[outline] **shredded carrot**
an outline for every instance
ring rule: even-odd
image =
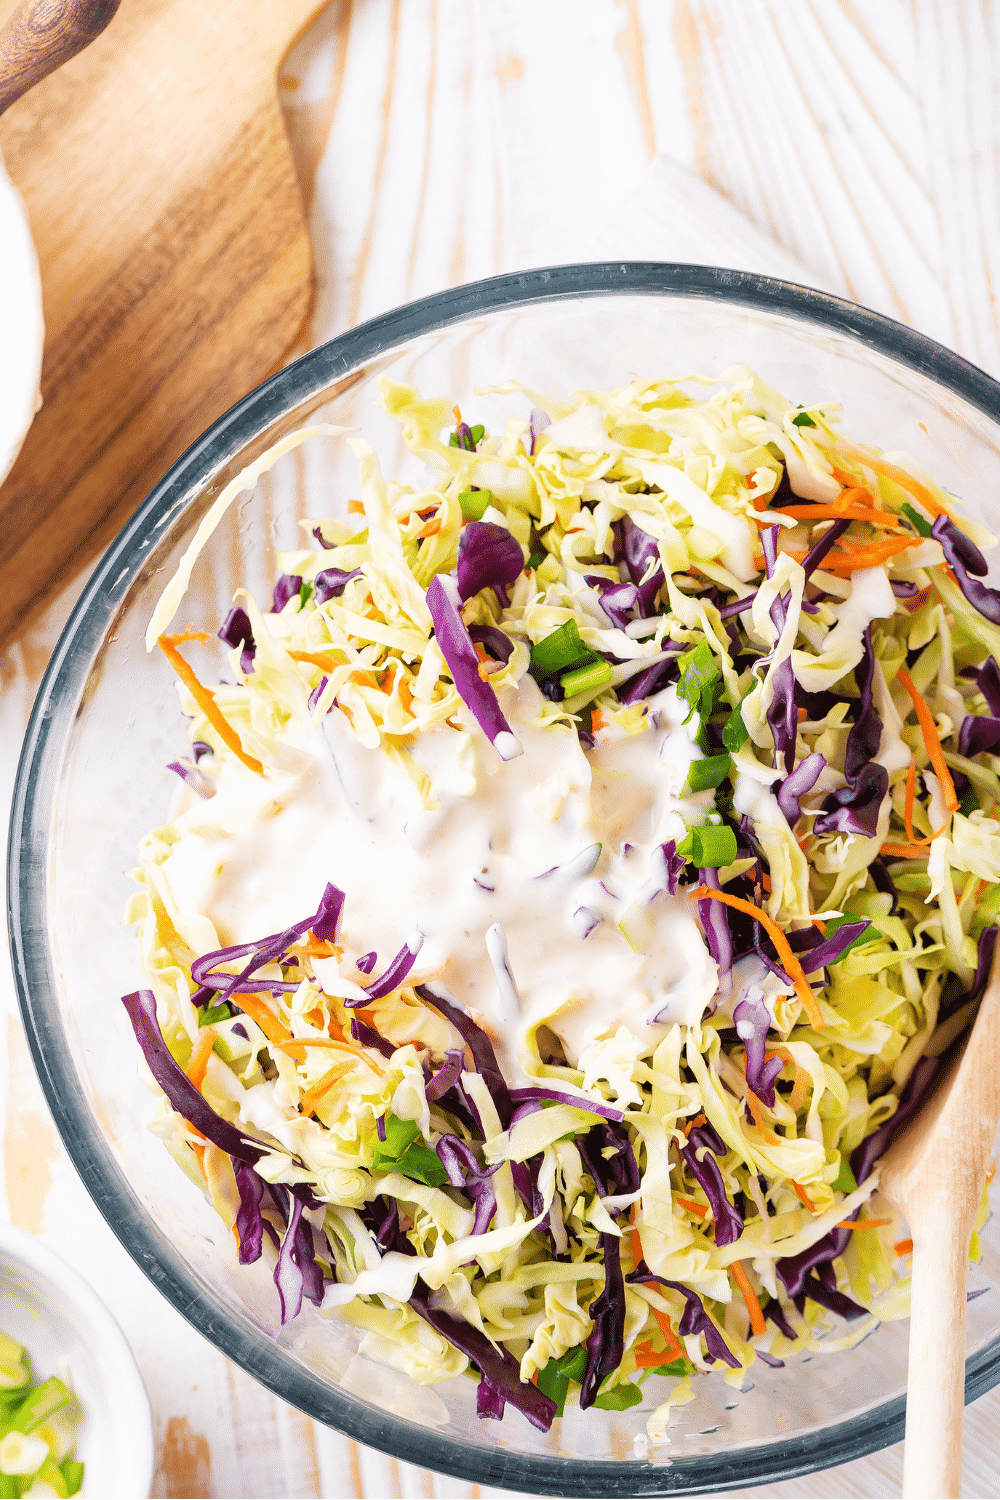
[[[909,492],[934,517],[948,514],[947,510],[936,500],[928,489],[905,470],[874,456],[860,450],[852,450],[849,455],[876,472],[890,479]]]
[[[343,947],[326,940],[317,939],[311,931],[307,934],[307,940],[295,945],[291,952],[297,955],[312,957],[342,957]]]
[[[781,1140],[767,1125],[763,1118],[762,1107],[755,1094],[749,1089],[745,1097],[756,1126],[768,1144],[777,1145],[783,1144]]]
[[[795,1065],[795,1079],[793,1088],[788,1100],[789,1107],[796,1115],[805,1101],[811,1080],[809,1072]]]
[[[933,717],[925,701],[906,672],[901,668],[896,675],[912,700],[925,745],[944,794],[946,808],[952,813],[958,809],[959,803],[950,773],[944,758]]]
[[[221,712],[211,691],[202,684],[190,666],[177,649],[177,642],[191,639],[206,638],[201,634],[189,633],[178,636],[159,636],[158,644],[179,677],[185,684],[220,737],[247,767],[261,776],[265,772],[262,762],[244,751],[240,738]]]
[[[690,893],[689,899],[715,899],[746,913],[763,925],[776,949],[779,961],[791,980],[805,1008],[811,1024],[818,1030],[824,1027],[825,1023],[814,994],[806,979],[798,959],[792,950],[785,935],[771,917],[759,907],[725,891],[700,886]]]
[[[655,1320],[668,1346],[668,1351],[675,1351],[679,1357],[686,1357],[686,1351],[674,1329],[670,1319],[663,1311],[658,1308],[650,1306]]]
[[[212,1052],[216,1037],[211,1028],[203,1028],[195,1045],[190,1062],[186,1070],[186,1075],[193,1085],[200,1091],[205,1078],[209,1058]]]
[[[204,1162],[206,1146],[194,1143],[189,1143],[195,1155],[203,1175],[207,1178]]]
[[[289,1041],[278,1042],[274,1044],[282,1050],[296,1057],[299,1062],[304,1059],[296,1054],[303,1053],[307,1047],[334,1049],[352,1054],[361,1060],[380,1076],[384,1076],[384,1069],[374,1062],[369,1053],[363,1050],[360,1045],[330,1038],[295,1038]]]
[[[405,712],[410,713],[412,706],[412,693],[407,679],[401,671],[397,676],[399,691],[400,704]]]
[[[270,1042],[278,1043],[291,1040],[291,1035],[281,1022],[276,1019],[267,1003],[260,995],[240,993],[236,1003],[258,1026]]]
[[[347,506],[348,513],[353,514],[364,514],[364,506],[362,502],[357,500],[349,500]]]
[[[769,514],[776,515],[785,515],[800,520],[850,519],[868,522],[869,524],[896,527],[900,525],[899,518],[890,512],[873,510],[870,506],[863,506],[857,503],[846,505],[836,502],[829,505],[791,505],[773,509]]]
[[[352,675],[352,679],[356,684],[376,690],[379,690],[380,686],[378,682],[369,672],[363,671],[355,671]]]
[[[598,709],[593,711],[592,715],[591,726],[592,732],[596,732],[606,727],[603,712],[602,710]]]
[[[872,1219],[853,1221],[849,1220],[845,1221],[839,1221],[834,1227],[851,1230],[882,1227],[891,1224],[892,1220],[888,1218],[874,1218]]]
[[[287,654],[294,660],[315,666],[326,672],[331,672],[337,667],[346,664],[347,657],[332,649],[328,652],[312,652],[289,650]]]
[[[700,1113],[693,1118],[685,1123],[682,1127],[683,1132],[686,1137],[690,1135],[691,1130],[706,1122],[706,1118],[704,1113]]]
[[[772,888],[771,879],[769,873],[764,870],[761,874],[761,886],[766,893],[770,894]]]
[[[749,1313],[751,1328],[755,1335],[764,1334],[766,1325],[761,1308],[745,1270],[739,1261],[735,1261],[731,1264],[730,1269],[744,1299]]]
[[[911,758],[907,774],[905,793],[905,826],[907,837],[912,845],[917,842],[912,821],[914,803],[916,768],[915,761]]]
[[[894,1251],[898,1257],[904,1257],[910,1255],[913,1249],[913,1239],[904,1239],[894,1245]]]
[[[302,1095],[299,1101],[301,1115],[306,1116],[313,1114],[316,1106],[327,1092],[354,1066],[353,1059],[342,1063],[335,1064],[322,1078]]]
[[[427,522],[417,535],[419,539],[429,538],[439,534],[442,528],[442,523],[440,519]]]
[[[462,421],[462,417],[460,409],[458,405],[454,404],[452,408],[452,413],[454,417],[456,424],[461,425]]]
[[[805,1190],[798,1182],[792,1180],[792,1186],[796,1194],[804,1205],[812,1213],[818,1212]]]
[[[707,1206],[698,1203],[691,1199],[675,1194],[673,1200],[703,1219],[707,1217],[710,1211]]]
[[[669,1355],[673,1354],[673,1350],[663,1351],[654,1351],[651,1341],[642,1345],[634,1345],[633,1352],[637,1369],[654,1368],[670,1362]]]

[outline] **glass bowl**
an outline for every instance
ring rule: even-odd
[[[476,1421],[473,1381],[426,1387],[356,1357],[355,1331],[311,1314],[280,1332],[273,1284],[263,1264],[239,1269],[232,1236],[146,1128],[153,1102],[138,1073],[136,1044],[119,996],[143,983],[133,934],[121,924],[139,837],[168,816],[173,778],[165,766],[187,747],[170,668],[142,639],[155,601],[199,522],[226,482],[283,436],[312,418],[356,428],[374,443],[388,476],[412,477],[413,464],[393,423],[373,403],[381,373],[451,399],[495,431],[521,406],[507,398],[473,396],[477,386],[514,378],[545,393],[623,385],[631,375],[718,374],[732,362],[748,363],[796,402],[840,401],[847,432],[885,448],[907,450],[986,523],[1000,484],[1000,386],[959,357],[907,328],[835,298],[776,281],[701,266],[615,263],[543,269],[457,288],[390,312],[308,354],[270,379],[224,416],[175,465],[120,534],[94,573],[52,658],[28,730],[15,792],[10,853],[10,935],[22,1010],[40,1079],[68,1151],[111,1227],[154,1283],[212,1342],[285,1400],[354,1437],[410,1461],[485,1484],[566,1495],[631,1496],[747,1487],[842,1463],[902,1438],[908,1325],[884,1324],[856,1350],[754,1370],[741,1394],[717,1378],[699,1381],[697,1399],[674,1414],[668,1444],[644,1444],[645,1420],[655,1401],[621,1414],[571,1412],[543,1437],[512,1411],[502,1424]],[[177,623],[215,631],[239,582],[266,598],[278,548],[297,545],[299,517],[333,514],[356,489],[356,466],[346,444],[319,438],[290,454],[230,511],[201,556]],[[1000,1318],[995,1295],[969,1304],[967,1401],[1000,1381]],[[1000,1235],[993,1219],[972,1285],[1000,1281]]]

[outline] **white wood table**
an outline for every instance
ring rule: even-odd
[[[309,347],[386,308],[439,288],[505,270],[609,255],[692,259],[780,271],[804,266],[803,277],[913,324],[1000,376],[1000,230],[997,111],[1000,9],[978,0],[518,0],[337,0],[285,61],[281,92],[310,215],[318,275],[315,310],[302,347]],[[4,1207],[12,1221],[72,1256],[118,1317],[132,1342],[153,1401],[158,1454],[154,1496],[474,1496],[488,1492],[390,1460],[314,1423],[267,1393],[200,1338],[149,1285],[103,1223],[62,1151],[32,1072],[5,965]],[[0,764],[7,796],[30,703],[76,589],[71,589],[0,663]],[[902,1455],[897,1448],[826,1474],[742,1493],[775,1496],[886,1496],[899,1493]],[[968,1412],[964,1494],[1000,1494],[999,1391]],[[713,188],[751,221],[745,226],[707,191]]]

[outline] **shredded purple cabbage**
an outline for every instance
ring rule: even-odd
[[[307,706],[310,711],[314,710],[318,705],[329,680],[328,676],[322,675],[318,684],[311,692],[308,699]]]
[[[801,814],[800,799],[812,789],[827,764],[826,758],[819,752],[814,751],[803,759],[780,784],[777,793],[778,804],[788,823],[790,828],[794,828]]]
[[[839,927],[830,937],[824,938],[814,927],[801,935],[808,938],[812,947],[802,952],[801,961],[802,967],[805,973],[813,973],[828,965],[837,961],[846,948],[872,926],[868,919],[860,919],[855,922],[848,922]]]
[[[273,590],[272,607],[272,613],[280,614],[291,599],[299,593],[302,585],[302,578],[298,575],[282,575],[278,577]]]
[[[345,900],[345,894],[331,883],[327,883],[316,914],[311,925],[312,934],[320,941],[337,942],[339,926]]]
[[[708,1362],[722,1361],[732,1368],[737,1369],[741,1368],[740,1362],[728,1347],[719,1331],[708,1315],[698,1294],[681,1284],[654,1274],[643,1260],[636,1269],[625,1278],[627,1283],[649,1284],[654,1283],[672,1288],[682,1294],[687,1304],[678,1326],[678,1332],[681,1337],[700,1335],[705,1338]]]
[[[869,1176],[876,1162],[886,1151],[897,1133],[917,1111],[932,1086],[941,1064],[941,1058],[924,1056],[919,1060],[900,1097],[899,1105],[893,1116],[871,1135],[861,1142],[851,1155],[850,1162],[856,1181],[860,1184]],[[996,929],[990,929],[994,934],[994,942]]]
[[[320,936],[329,929],[332,913],[334,932],[344,900],[343,894],[328,884],[315,914],[281,932],[250,943],[234,945],[199,956],[191,965],[191,977],[197,985],[211,985],[217,990],[220,1000],[228,1000],[238,992],[254,992],[262,988],[280,992],[292,991],[298,988],[299,981],[282,981],[250,982],[250,976],[258,969],[270,963],[280,962],[290,946],[312,927]],[[237,975],[215,972],[220,964],[233,962],[249,955],[249,961]]]
[[[777,1369],[785,1367],[785,1362],[763,1350],[757,1349],[756,1352],[758,1358],[769,1367]]]
[[[898,894],[893,880],[887,869],[883,858],[878,857],[871,862],[868,868],[868,873],[876,890],[891,897],[892,903],[889,915],[895,915],[899,910]]]
[[[873,838],[877,832],[880,811],[888,791],[888,771],[874,760],[880,748],[883,727],[873,700],[873,685],[876,666],[869,624],[862,636],[863,656],[854,673],[860,692],[860,702],[854,723],[847,737],[844,769],[847,785],[831,793],[823,802],[823,812],[814,825],[815,834],[848,833]]]
[[[777,559],[777,543],[780,536],[781,528],[777,523],[761,530],[760,536],[765,560],[766,576],[768,580],[772,578]]]
[[[661,658],[651,666],[638,673],[616,689],[617,695],[622,704],[630,705],[654,694],[678,679],[680,674],[679,662],[683,647],[677,642],[676,650]]]
[[[472,1147],[452,1134],[447,1134],[437,1143],[436,1150],[452,1186],[462,1189],[473,1201],[475,1209],[474,1223],[471,1233],[475,1235],[485,1233],[496,1210],[496,1200],[492,1177],[499,1170],[500,1162],[486,1168],[480,1164]]]
[[[313,579],[314,599],[317,604],[322,604],[332,598],[341,596],[349,582],[356,578],[363,576],[363,571],[359,568],[349,571],[331,567],[317,573]]]
[[[600,1243],[605,1269],[604,1288],[590,1304],[589,1313],[595,1325],[586,1342],[587,1366],[581,1386],[580,1407],[586,1409],[593,1405],[604,1379],[618,1369],[624,1354],[625,1306],[624,1280],[621,1267],[620,1254],[621,1239],[616,1235],[601,1232]]]
[[[657,565],[647,579],[645,575],[654,561],[659,562],[659,550],[657,540],[639,526],[629,517],[624,517],[622,524],[622,533],[625,563],[632,581],[637,587],[637,607],[641,616],[646,619],[653,610],[657,594],[664,581],[663,566]]]
[[[264,1225],[261,1209],[265,1185],[250,1163],[243,1160],[234,1160],[233,1164],[240,1203],[236,1221],[236,1227],[239,1240],[239,1263],[244,1265],[254,1263],[262,1253]]]
[[[945,557],[965,598],[982,616],[995,625],[1000,625],[1000,593],[977,580],[987,575],[988,566],[985,558],[973,541],[946,515],[936,517],[931,528],[931,536],[940,543]]]
[[[743,1218],[727,1197],[721,1173],[715,1155],[724,1155],[726,1148],[714,1130],[706,1126],[696,1126],[690,1131],[687,1142],[680,1152],[692,1175],[702,1188],[710,1203],[715,1221],[715,1242],[719,1247],[733,1243],[739,1238],[744,1226]]]
[[[303,1218],[303,1204],[298,1197],[290,1196],[288,1220],[274,1272],[274,1279],[279,1295],[282,1325],[292,1321],[300,1312],[304,1295],[317,1306],[323,1301],[323,1276],[315,1261],[315,1255],[310,1224]],[[275,1193],[275,1184],[270,1190]]]
[[[685,866],[686,860],[676,852],[676,841],[671,839],[659,846],[659,852],[662,857],[662,873],[661,878],[668,895],[676,895],[678,879]]]
[[[637,1192],[641,1183],[641,1176],[632,1145],[623,1126],[603,1122],[593,1127],[586,1135],[578,1136],[576,1143],[584,1165],[593,1179],[599,1196],[604,1197]]]
[[[807,579],[821,564],[836,542],[847,528],[850,523],[846,520],[835,520],[818,542],[812,548],[803,561],[803,570]]]
[[[353,1015],[351,1021],[351,1034],[353,1039],[370,1048],[379,1052],[383,1057],[390,1059],[396,1050],[392,1043],[383,1038],[372,1026]]]
[[[496,1108],[503,1129],[508,1129],[513,1111],[513,1103],[508,1086],[497,1061],[493,1045],[486,1033],[450,998],[425,985],[416,986],[416,993],[450,1022],[470,1049],[476,1068],[486,1083]]]
[[[535,1427],[544,1432],[549,1431],[556,1412],[556,1403],[531,1383],[520,1381],[520,1361],[504,1346],[496,1347],[487,1336],[472,1325],[431,1307],[424,1284],[419,1278],[409,1305],[454,1346],[467,1355],[496,1392],[500,1393],[505,1401],[519,1410]]]
[[[728,620],[751,608],[754,602],[755,595],[750,595],[721,607],[718,612],[723,621]]]
[[[897,579],[890,579],[890,586],[895,597],[905,599],[914,597],[919,592],[918,587],[915,582],[909,580]]]
[[[232,648],[242,647],[240,662],[241,669],[246,676],[253,670],[256,647],[249,618],[245,610],[240,607],[232,607],[228,613],[221,627],[217,633],[221,640]]]
[[[976,674],[977,685],[987,702],[991,715],[1000,717],[1000,668],[994,658],[990,656]]]
[[[967,758],[972,758],[981,753],[996,753],[1000,748],[1000,717],[970,715],[965,718],[959,731],[958,746],[959,754]]]
[[[436,639],[460,696],[502,758],[509,759],[520,752],[520,747],[501,710],[492,686],[480,677],[478,657],[455,601],[451,596],[442,577],[439,573],[431,582],[426,595],[427,603],[434,623]]]
[[[511,1090],[511,1098],[515,1105],[519,1105],[547,1100],[569,1104],[574,1107],[617,1123],[621,1122],[623,1118],[622,1110],[600,1101],[561,1091],[557,1088],[544,1086],[530,1086]]]
[[[481,1419],[503,1420],[506,1402],[502,1393],[486,1376],[481,1374],[476,1395],[476,1403],[477,1417]]]
[[[336,543],[329,542],[325,539],[320,525],[317,525],[312,528],[312,535],[319,545],[324,550],[335,550]]]
[[[498,627],[485,625],[468,626],[468,634],[474,644],[482,644],[490,656],[495,660],[506,664],[513,652],[513,643],[509,636]]]
[[[524,567],[524,555],[520,544],[506,527],[486,521],[471,521],[464,526],[459,539],[457,573],[459,597],[464,602],[488,587],[493,587],[502,605],[508,603],[508,590],[516,581]]]
[[[363,955],[357,960],[356,967],[362,972],[367,974],[371,973],[377,962],[377,953],[373,950]]]
[[[718,966],[720,985],[725,983],[731,971],[733,959],[733,946],[728,919],[728,912],[724,903],[705,898],[697,903],[699,916],[711,955]],[[699,871],[699,883],[711,889],[721,890],[718,868],[707,867]]]
[[[738,1034],[746,1048],[746,1084],[766,1107],[773,1108],[775,1101],[775,1083],[782,1070],[783,1060],[773,1055],[770,1061],[765,1061],[767,1035],[772,1022],[771,1012],[759,995],[748,994],[734,1007],[733,1018]]]
[[[365,1005],[372,1000],[383,997],[399,987],[413,966],[421,944],[411,938],[399,951],[383,974],[369,986],[365,987],[365,994],[360,998],[348,998],[343,1001],[345,1008],[350,1009]]]
[[[449,1049],[446,1054],[445,1061],[441,1068],[426,1081],[425,1088],[425,1095],[429,1103],[437,1100],[447,1093],[457,1084],[464,1069],[464,1053],[459,1049]]]
[[[600,575],[585,575],[585,582],[599,593],[601,608],[612,626],[623,630],[630,621],[638,603],[638,587],[633,583],[615,582]]]
[[[215,789],[210,782],[198,768],[180,761],[168,763],[167,769],[173,772],[183,780],[198,797],[207,800],[215,796]]]

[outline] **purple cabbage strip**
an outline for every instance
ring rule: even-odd
[[[331,883],[328,883],[322,896],[318,910],[312,924],[312,932],[319,941],[337,942],[339,925],[345,901],[345,894]]]
[[[669,840],[659,846],[659,852],[662,858],[662,878],[664,886],[668,895],[676,894],[679,875],[685,867],[686,860],[676,853],[676,840]]]
[[[479,676],[479,660],[456,603],[450,595],[440,573],[432,579],[426,595],[427,604],[435,626],[435,636],[460,696],[503,759],[510,759],[522,751],[501,710],[492,686]]]
[[[328,884],[315,914],[279,933],[270,935],[254,943],[239,944],[202,955],[191,964],[192,979],[199,985],[212,984],[217,990],[220,1000],[226,1000],[239,991],[252,992],[263,987],[277,993],[298,989],[298,981],[266,981],[256,984],[250,982],[250,976],[258,969],[271,962],[279,962],[291,944],[311,928],[319,928],[317,935],[324,935],[329,929],[331,915],[335,913],[334,932],[344,898],[335,886]],[[244,969],[235,975],[213,973],[220,963],[234,961],[249,955],[249,960]]]
[[[287,604],[301,590],[302,578],[298,575],[282,575],[278,577],[273,590],[272,605],[272,613],[280,614]]]
[[[795,827],[801,814],[800,799],[812,789],[827,764],[826,758],[819,752],[814,751],[803,759],[780,784],[777,793],[777,802],[791,829]]]
[[[431,1307],[420,1278],[408,1305],[453,1345],[468,1356],[504,1399],[519,1410],[539,1430],[547,1433],[556,1414],[556,1403],[531,1383],[521,1381],[519,1360],[503,1346],[497,1348],[488,1337],[470,1324]]]
[[[290,1214],[273,1275],[278,1292],[281,1309],[282,1326],[293,1320],[301,1309],[304,1290],[303,1273],[296,1256],[298,1227],[302,1213],[302,1203],[297,1199],[292,1199],[290,1207]]]
[[[317,604],[322,604],[332,598],[341,596],[349,582],[364,574],[360,568],[348,571],[332,567],[317,573],[313,579],[314,597]]]
[[[485,1233],[496,1211],[495,1191],[491,1179],[499,1169],[500,1163],[487,1167],[481,1166],[472,1147],[452,1134],[447,1134],[437,1143],[436,1150],[447,1174],[449,1183],[467,1193],[474,1203],[475,1213],[472,1235]]]
[[[665,579],[662,566],[656,567],[650,577],[642,582],[651,562],[660,560],[657,540],[634,523],[630,517],[624,517],[623,524],[624,559],[632,582],[638,586],[637,602],[640,615],[645,618],[649,616],[654,606],[656,596]]]
[[[486,1083],[496,1108],[503,1129],[508,1129],[513,1111],[513,1104],[508,1086],[497,1061],[493,1045],[486,1033],[448,997],[438,993],[426,985],[416,986],[416,994],[443,1015],[458,1032],[470,1050],[477,1070]]]
[[[474,645],[482,644],[493,659],[507,664],[513,652],[513,643],[509,636],[498,627],[486,625],[473,625],[468,628],[468,634]]]
[[[240,662],[241,669],[246,676],[253,670],[256,647],[249,618],[245,610],[240,607],[232,607],[217,634],[221,640],[232,648],[242,647]]]
[[[679,677],[679,661],[682,648],[678,643],[675,653],[661,658],[650,667],[638,673],[616,689],[620,703],[628,705],[640,701],[667,686]]]
[[[709,898],[697,902],[699,915],[711,956],[718,965],[720,986],[731,973],[733,958],[733,946],[728,919],[727,908],[723,902],[715,902]],[[699,870],[699,883],[711,889],[722,890],[718,869],[709,867]]]
[[[319,682],[310,694],[307,703],[307,707],[311,711],[317,707],[329,680],[328,676],[322,675]]]
[[[349,998],[343,1001],[345,1008],[350,1009],[365,1005],[371,1000],[383,997],[399,987],[412,968],[419,950],[419,943],[414,947],[409,946],[414,939],[410,939],[399,951],[383,974],[369,986],[365,987],[365,994],[359,999]]]
[[[550,1100],[567,1104],[619,1124],[624,1119],[622,1110],[601,1101],[586,1099],[571,1093],[561,1091],[556,1087],[530,1086],[511,1090],[510,1096],[515,1105]]]
[[[377,953],[373,950],[361,956],[357,961],[356,966],[361,972],[368,974],[371,973],[377,962]]]
[[[724,1154],[725,1147],[713,1130],[710,1136],[703,1127],[694,1127],[689,1134],[687,1143],[680,1152],[692,1175],[702,1188],[710,1203],[715,1221],[715,1242],[719,1246],[735,1243],[739,1238],[744,1226],[743,1218],[727,1197],[720,1169],[713,1153]]]
[[[491,522],[471,521],[464,526],[459,537],[457,572],[457,580],[460,599],[464,602],[489,586],[495,589],[502,606],[508,603],[508,590],[516,581],[524,567],[524,558],[521,545],[506,527]]]
[[[429,1103],[436,1101],[454,1087],[464,1069],[464,1053],[458,1049],[451,1049],[447,1051],[444,1064],[425,1084],[425,1095]]]
[[[722,1361],[732,1368],[737,1369],[741,1368],[740,1362],[728,1347],[719,1331],[708,1315],[698,1294],[681,1284],[657,1275],[642,1261],[638,1267],[625,1278],[626,1282],[643,1284],[654,1283],[672,1288],[682,1294],[687,1304],[678,1326],[678,1332],[681,1337],[697,1334],[704,1336],[707,1350],[707,1362]]]
[[[541,408],[532,407],[529,419],[529,435],[530,439],[529,456],[533,456],[536,451],[539,435],[551,425],[551,420]]]
[[[750,595],[721,607],[718,612],[723,621],[730,619],[752,607],[756,595]]]
[[[772,578],[777,559],[777,543],[780,536],[781,528],[777,523],[762,530],[760,534],[765,560],[766,576],[768,580]]]
[[[852,1299],[839,1291],[836,1286],[836,1281],[830,1268],[828,1274],[823,1275],[829,1263],[825,1263],[806,1278],[795,1302],[803,1304],[808,1299],[817,1302],[849,1322],[867,1314],[867,1310]]]
[[[785,1367],[785,1362],[758,1348],[756,1352],[758,1358],[767,1366],[777,1369]]]
[[[854,723],[847,737],[844,770],[848,785],[831,793],[823,803],[823,812],[814,825],[814,833],[851,833],[871,838],[876,835],[880,809],[888,791],[888,771],[874,760],[880,749],[883,727],[874,703],[873,686],[876,666],[869,625],[862,635],[863,653],[861,661],[855,669],[855,678],[860,691],[860,700]]]
[[[476,444],[472,436],[471,428],[464,421],[460,421],[455,428],[455,436],[457,440],[456,446],[466,451],[477,452]]]
[[[931,536],[941,544],[947,564],[951,567],[961,592],[974,609],[993,624],[1000,625],[1000,592],[977,581],[988,573],[987,562],[978,548],[966,534],[960,530],[948,516],[942,515],[936,518],[931,528]]]
[[[197,796],[203,799],[209,799],[215,794],[215,789],[204,775],[198,770],[197,766],[187,765],[180,761],[168,763],[166,768],[172,771],[184,781]]]
[[[889,915],[895,915],[898,911],[898,894],[894,882],[887,869],[883,857],[878,857],[871,862],[868,868],[868,873],[877,891],[890,895],[892,902]]]
[[[771,1320],[782,1334],[791,1341],[796,1341],[799,1336],[789,1322],[779,1301],[772,1298],[763,1310],[765,1320]]]
[[[392,1043],[383,1038],[375,1029],[355,1016],[351,1016],[351,1034],[353,1039],[370,1048],[379,1052],[383,1057],[390,1059],[396,1050]]]
[[[979,670],[976,674],[976,680],[979,690],[985,698],[991,714],[995,716],[1000,716],[1000,668],[994,658],[990,657]]]
[[[250,1163],[237,1159],[233,1163],[240,1202],[236,1220],[236,1227],[239,1239],[239,1263],[244,1265],[254,1263],[262,1253],[264,1226],[261,1208],[265,1185]]]
[[[913,581],[900,579],[890,579],[890,586],[895,597],[905,599],[914,597],[919,591],[917,585]]]
[[[803,561],[803,570],[807,579],[821,564],[836,542],[850,524],[848,519],[834,521],[818,542],[812,548]]]
[[[196,764],[200,763],[201,759],[207,756],[210,757],[215,754],[212,748],[207,742],[199,741],[193,741],[191,747],[194,758]]]
[[[624,630],[638,604],[638,590],[635,583],[615,582],[600,575],[585,575],[585,582],[600,595],[600,605],[609,622],[616,628]]]
[[[576,1143],[584,1165],[590,1174],[600,1197],[614,1196],[636,1192],[641,1185],[641,1176],[632,1145],[624,1128],[606,1123],[594,1126],[586,1135],[577,1136]]]
[[[917,1111],[929,1091],[940,1068],[941,1058],[924,1056],[917,1064],[900,1097],[899,1105],[894,1115],[871,1135],[864,1139],[851,1155],[850,1164],[859,1185],[869,1176],[875,1163],[886,1151],[897,1133]]]
[[[486,1376],[481,1375],[476,1394],[476,1409],[478,1418],[499,1420],[503,1419],[506,1404],[502,1392],[488,1380]]]
[[[264,1149],[245,1139],[240,1131],[216,1113],[173,1058],[161,1033],[157,1019],[155,995],[149,990],[140,990],[121,997],[140,1047],[153,1076],[176,1111],[210,1141],[235,1159],[253,1166],[266,1154]]]
[[[984,928],[980,935],[977,944],[977,966],[968,998],[980,998],[985,987],[992,967],[996,946],[998,928],[994,927]]]
[[[323,535],[320,525],[317,525],[312,528],[312,535],[322,549],[327,550],[334,550],[336,545],[335,543],[328,542]]]
[[[625,1290],[620,1258],[621,1239],[616,1235],[601,1232],[600,1242],[605,1268],[605,1282],[601,1293],[591,1301],[589,1312],[595,1325],[587,1340],[587,1367],[581,1384],[580,1407],[586,1409],[593,1405],[603,1380],[620,1366],[624,1352],[625,1314]]]
[[[866,918],[857,921],[845,923],[828,938],[822,938],[817,929],[813,929],[816,940],[811,950],[801,953],[801,962],[804,973],[813,973],[836,961],[848,946],[872,925]]]
[[[746,1048],[746,1084],[766,1107],[773,1108],[775,1101],[775,1081],[782,1071],[783,1061],[777,1055],[766,1061],[766,1041],[773,1017],[761,997],[748,995],[734,1007],[733,1018],[738,1034]]]
[[[970,759],[981,753],[996,753],[1000,746],[1000,717],[970,715],[964,719],[959,733],[958,744],[959,754]]]

